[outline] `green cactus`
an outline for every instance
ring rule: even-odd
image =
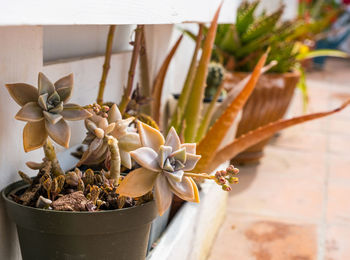
[[[208,73],[206,81],[207,87],[206,85],[205,94],[205,98],[212,99],[216,92],[218,88],[221,84],[224,78],[224,70],[223,66],[219,63],[213,62],[211,62],[208,67]]]

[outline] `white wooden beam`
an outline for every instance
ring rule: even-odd
[[[0,26],[9,25],[57,25],[80,24],[172,24],[195,21],[202,22],[209,22],[213,16],[215,11],[222,0],[121,0],[54,0],[50,1],[44,0],[34,0],[30,1],[26,0],[0,0]],[[234,22],[237,6],[241,0],[225,0],[219,20],[222,22]]]

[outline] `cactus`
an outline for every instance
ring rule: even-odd
[[[212,99],[217,91],[218,87],[220,86],[223,81],[224,77],[224,70],[223,66],[219,63],[213,62],[211,62],[208,67],[208,73],[206,81],[207,87],[206,85],[205,94],[205,98]]]

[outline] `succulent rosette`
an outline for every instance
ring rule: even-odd
[[[128,131],[128,127],[134,118],[123,119],[117,106],[114,104],[108,112],[107,118],[95,114],[91,117],[85,120],[85,125],[88,131],[87,135],[83,142],[89,146],[87,150],[86,150],[78,164],[78,166],[83,164],[90,165],[96,165],[106,160],[109,151],[108,148],[108,140],[107,136],[110,135],[116,138],[118,142],[119,152],[122,165],[129,169],[132,167],[131,158],[129,152],[138,148],[141,146],[139,136],[137,133]]]
[[[90,117],[92,114],[77,104],[66,103],[71,95],[73,88],[73,75],[71,74],[60,79],[53,84],[43,73],[39,73],[38,78],[38,88],[28,84],[22,83],[6,84],[7,89],[14,100],[22,107],[15,116],[16,119],[27,122],[23,131],[23,145],[26,152],[42,147],[45,143],[48,136],[58,144],[67,148],[70,140],[70,128],[65,120],[81,120]]]
[[[168,209],[171,204],[173,195],[174,194],[184,200],[192,202],[199,202],[198,188],[192,178],[185,176],[185,172],[193,170],[196,164],[201,157],[196,154],[196,143],[190,143],[181,144],[180,140],[174,128],[171,128],[165,140],[162,134],[157,130],[143,123],[138,122],[138,130],[140,137],[142,147],[130,152],[131,156],[141,167],[134,170],[128,174],[117,188],[117,192],[122,196],[135,197],[139,197],[149,192],[154,188],[154,194],[160,216]]]

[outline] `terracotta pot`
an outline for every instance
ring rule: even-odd
[[[243,108],[242,116],[237,129],[236,138],[250,131],[254,130],[271,122],[281,119],[285,114],[293,96],[295,88],[301,75],[295,71],[290,73],[278,74],[273,73],[261,75],[261,76],[252,94]],[[267,139],[249,148],[245,151],[241,153],[232,160],[232,163],[239,164],[258,162],[263,155],[263,149],[270,139]],[[237,83],[248,75],[248,73],[234,72],[230,74],[225,83],[228,87]]]

